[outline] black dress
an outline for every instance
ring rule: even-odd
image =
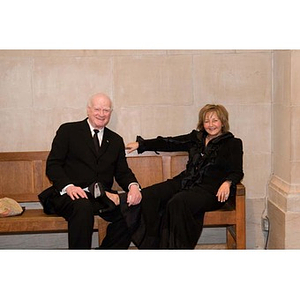
[[[137,137],[139,143],[138,154],[147,151],[188,151],[189,159],[184,171],[172,179],[142,189],[142,200],[140,205],[132,209],[131,214],[127,214],[127,220],[131,225],[133,241],[139,249],[193,249],[196,245],[202,231],[204,214],[207,211],[217,210],[223,206],[225,202],[219,202],[216,196],[218,189],[223,182],[228,180],[232,182],[229,197],[235,196],[236,185],[243,177],[243,156],[242,141],[234,137],[232,133],[228,132],[212,140],[205,147],[205,140],[207,133],[194,130],[191,133],[175,137],[159,138],[147,140]]]

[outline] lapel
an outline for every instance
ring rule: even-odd
[[[88,126],[87,119],[85,119],[81,127],[81,131],[84,143],[92,152],[96,157],[97,155],[93,140],[89,125]]]
[[[85,119],[81,128],[83,134],[83,138],[85,142],[88,147],[97,158],[101,157],[106,151],[109,145],[110,141],[110,134],[106,127],[104,128],[103,137],[101,145],[99,154],[96,153],[96,150],[94,145],[93,138],[91,133],[90,128],[87,122],[87,119]]]
[[[106,127],[104,129],[102,141],[99,154],[98,157],[102,156],[106,151],[109,145],[110,141],[110,136],[108,131]]]

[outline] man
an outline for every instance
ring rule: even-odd
[[[99,248],[107,249],[127,249],[131,241],[131,236],[120,211],[120,200],[118,194],[111,192],[114,178],[124,191],[128,192],[127,197],[128,206],[135,205],[141,202],[141,195],[137,179],[127,164],[123,139],[117,134],[106,127],[110,120],[112,109],[112,102],[107,95],[100,93],[90,97],[87,106],[87,118],[82,121],[62,124],[56,134],[47,160],[46,173],[57,193],[50,201],[58,215],[63,216],[68,222],[68,237],[70,249],[91,249],[94,220],[94,215],[98,214],[110,223],[108,227],[106,236]],[[114,208],[105,212],[104,200]],[[101,194],[98,184],[106,190]]]

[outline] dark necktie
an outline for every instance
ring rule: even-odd
[[[100,146],[99,142],[98,135],[99,130],[95,129],[94,130],[94,134],[93,139],[96,151],[98,154],[100,151]]]

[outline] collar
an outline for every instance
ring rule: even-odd
[[[90,123],[88,119],[87,118],[87,122],[89,126],[92,136],[94,135],[94,129],[97,129],[93,127]],[[102,136],[104,129],[104,128],[100,129],[97,130],[99,130],[99,134],[101,134]]]
[[[230,132],[229,131],[227,132],[222,134],[215,138],[209,141],[211,142],[208,143],[212,143],[215,144],[225,139],[230,138],[234,138],[234,135]],[[207,135],[207,132],[203,130],[204,131],[199,131],[197,135],[200,140],[204,141]]]

